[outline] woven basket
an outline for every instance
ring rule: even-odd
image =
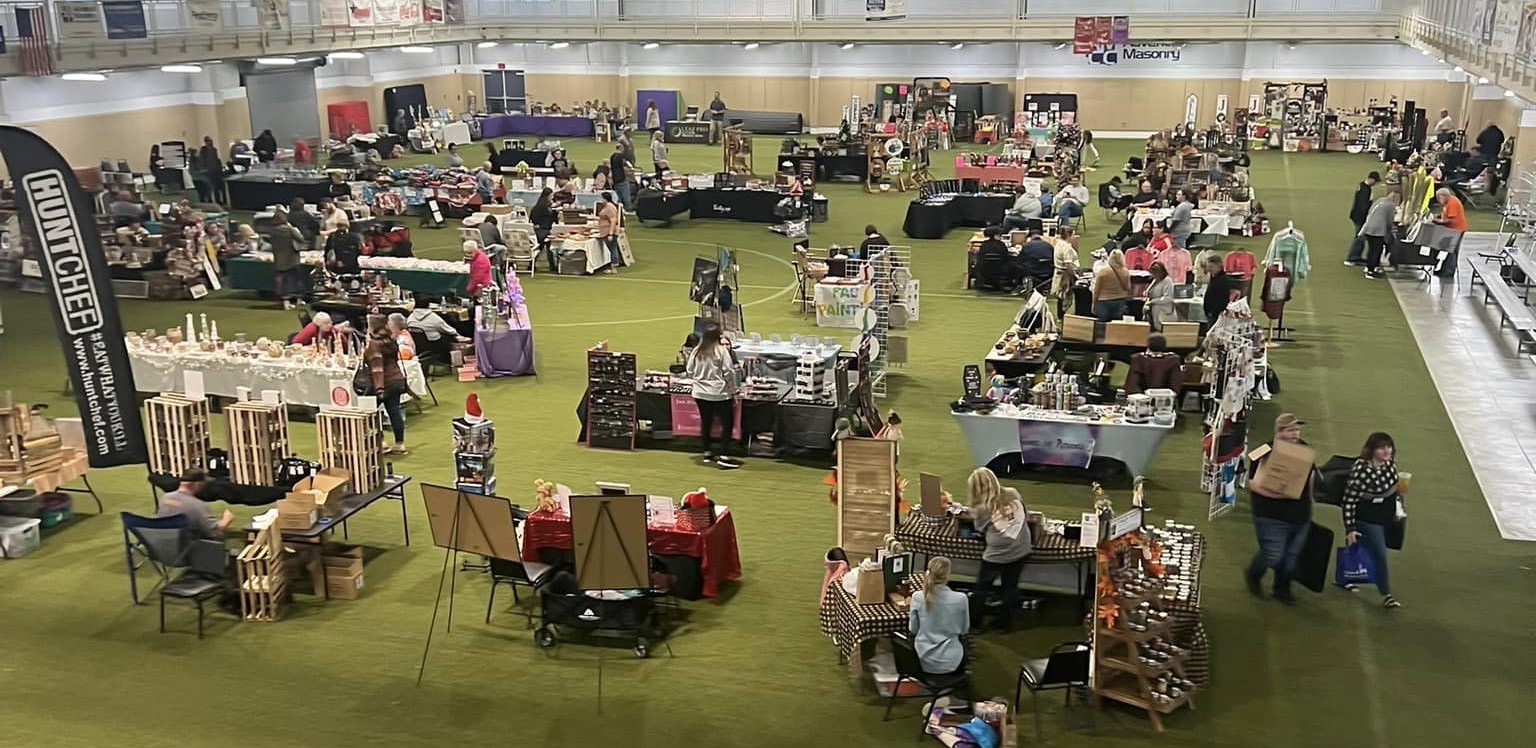
[[[685,508],[678,509],[676,517],[676,525],[679,529],[687,531],[702,531],[713,524],[713,508]]]

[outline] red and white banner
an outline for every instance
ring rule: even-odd
[[[1092,52],[1096,27],[1096,17],[1079,17],[1074,18],[1073,53],[1077,55],[1087,55]]]

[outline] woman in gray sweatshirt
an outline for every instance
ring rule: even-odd
[[[971,620],[979,623],[985,610],[984,605],[994,582],[1000,579],[1002,584],[1001,629],[1010,630],[1019,604],[1018,584],[1024,565],[1032,551],[1032,537],[1022,499],[1015,489],[1002,487],[995,474],[985,467],[974,470],[969,479],[969,488],[972,504],[968,511],[978,532],[982,533],[986,544],[972,602]]]

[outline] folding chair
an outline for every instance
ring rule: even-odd
[[[1087,642],[1063,642],[1053,648],[1047,658],[1026,660],[1020,667],[1013,706],[1017,714],[1022,691],[1027,687],[1031,691],[1034,710],[1037,742],[1043,740],[1041,729],[1038,695],[1041,691],[1064,690],[1066,706],[1070,707],[1072,688],[1088,686],[1091,649]]]
[[[883,720],[888,722],[894,702],[900,698],[913,698],[900,695],[902,683],[913,682],[923,687],[923,691],[914,696],[930,699],[929,705],[925,706],[922,719],[919,724],[920,735],[925,734],[933,702],[942,697],[952,695],[962,695],[969,704],[972,699],[968,673],[963,666],[961,670],[953,673],[937,675],[925,672],[909,635],[897,633],[890,636],[893,655],[898,675],[897,681],[892,685]]]
[[[535,592],[555,567],[538,562],[521,560],[524,526],[525,519],[513,518],[517,524],[516,537],[516,545],[519,558],[515,560],[487,557],[488,567],[492,577],[485,622],[490,623],[497,586],[503,584],[511,586],[514,597],[514,604],[519,603],[518,586],[525,586]],[[533,628],[534,613],[530,610],[526,613],[528,628]]]
[[[212,541],[203,545],[201,541],[188,542],[186,534],[187,521],[184,516],[149,518],[122,512],[125,536],[125,559],[129,568],[134,603],[138,604],[135,569],[133,558],[135,541],[148,562],[162,574],[159,598],[159,632],[166,633],[165,616],[167,598],[189,602],[196,606],[198,614],[198,639],[204,638],[206,602],[219,596],[225,589],[223,578],[199,569],[222,563],[222,559],[194,563],[194,554],[223,553],[222,544]],[[172,580],[169,573],[172,568],[186,569]],[[217,546],[217,551],[207,546]]]

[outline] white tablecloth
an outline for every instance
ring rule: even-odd
[[[222,356],[173,355],[144,350],[130,350],[129,355],[136,390],[142,392],[184,392],[183,370],[203,371],[205,392],[209,395],[235,397],[238,387],[250,387],[255,397],[263,390],[279,390],[287,403],[318,407],[329,404],[330,382],[343,379],[350,386],[354,371],[346,368],[299,365],[276,359],[270,361],[229,359]],[[414,359],[401,362],[410,391],[426,393],[426,381],[420,362]]]
[[[1192,216],[1200,221],[1201,228],[1198,233],[1225,236],[1230,232],[1231,216],[1225,213],[1212,213],[1208,214],[1196,212]],[[1138,212],[1131,215],[1130,220],[1133,231],[1141,231],[1148,220],[1154,220],[1160,223],[1172,215],[1171,209],[1157,209],[1152,211]]]
[[[506,193],[506,203],[511,206],[515,200],[522,200],[525,209],[531,209],[537,201],[541,191],[507,188]],[[579,191],[574,193],[575,203],[578,207],[585,209],[593,209],[601,200],[601,194],[594,192],[583,192]]]
[[[1097,432],[1092,456],[1114,459],[1125,465],[1133,475],[1144,475],[1148,465],[1157,452],[1161,442],[1171,431],[1173,427],[1151,424],[1105,423],[1088,424]],[[976,466],[986,466],[995,458],[1020,452],[1020,421],[1026,419],[997,415],[981,415],[970,413],[952,413],[953,417],[961,429]]]
[[[586,258],[586,270],[588,274],[595,273],[611,263],[610,252],[605,243],[598,238],[594,237],[586,240],[568,239],[552,239],[552,246],[559,251],[584,251]],[[626,234],[621,231],[619,238],[619,246],[626,267],[634,264],[634,258]]]

